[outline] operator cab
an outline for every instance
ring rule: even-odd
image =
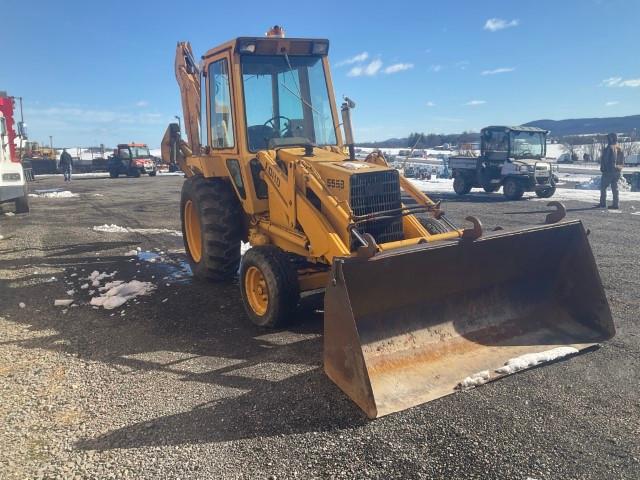
[[[249,150],[253,152],[270,148],[274,146],[297,145],[308,143],[316,145],[336,145],[336,136],[324,69],[320,56],[256,55],[241,55],[242,78],[245,96],[245,112],[247,127]]]
[[[490,161],[503,161],[511,159],[535,159],[539,160],[545,157],[546,153],[546,136],[549,131],[533,127],[514,127],[492,126],[482,129],[481,134],[481,143],[482,157]]]

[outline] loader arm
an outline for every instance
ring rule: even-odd
[[[201,96],[200,71],[195,61],[191,47],[190,42],[178,42],[176,49],[175,64],[175,69],[176,79],[180,89],[183,113],[184,126],[190,150],[194,154],[199,155],[201,148],[200,134]]]
[[[342,228],[338,231],[346,231],[350,221],[350,213],[343,208],[338,200],[328,193],[315,173],[310,167],[294,156],[286,160],[288,175],[284,174],[270,151],[260,151],[257,156],[265,172],[264,179],[270,187],[269,204],[270,217],[268,221],[264,220],[260,221],[262,230],[266,229],[275,237],[275,242],[290,243],[293,235],[301,235],[295,228],[298,223],[304,232],[303,238],[308,250],[304,254],[323,259],[330,264],[336,256],[350,256],[349,247],[339,235],[331,221],[316,209],[301,191],[299,179],[306,183],[306,188],[310,188],[334,214],[333,221],[337,221]],[[276,218],[285,219],[287,224],[282,220],[278,222]]]

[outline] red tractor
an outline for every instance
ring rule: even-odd
[[[113,156],[109,159],[107,168],[111,178],[117,178],[120,174],[132,177],[138,177],[143,173],[147,174],[150,176],[155,176],[157,172],[156,164],[152,157],[146,144],[131,143],[129,144],[119,144],[114,151]]]

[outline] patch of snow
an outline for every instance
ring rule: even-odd
[[[13,216],[16,214],[13,212],[7,212],[6,211],[5,216]]]
[[[161,228],[138,228],[124,227],[113,224],[109,225],[105,224],[103,225],[91,227],[95,231],[101,232],[116,233],[129,233],[152,234],[168,234],[174,236],[182,236],[182,233],[180,231],[176,230]]]
[[[568,347],[559,347],[542,352],[526,354],[518,357],[513,358],[507,361],[504,366],[494,370],[498,373],[503,374],[510,374],[547,362],[562,358],[572,354],[578,353],[577,349],[573,347]]]
[[[79,274],[76,273],[74,273],[69,276],[71,277],[75,277]]]
[[[114,276],[116,272],[115,271],[108,275],[105,271],[101,273],[96,270],[95,270],[86,278],[92,283],[90,284],[94,287],[98,287],[100,285],[100,281],[106,278],[110,278]]]
[[[155,290],[156,286],[149,282],[142,282],[137,280],[133,280],[129,282],[115,281],[107,284],[108,290],[99,296],[91,299],[91,305],[97,306],[101,306],[106,309],[113,309],[122,305],[127,301],[138,296],[147,295]]]
[[[251,247],[250,243],[241,242],[241,255],[244,255]]]
[[[70,296],[73,296],[75,294],[75,290],[73,289],[66,291],[66,294]]]
[[[136,256],[138,254],[138,250],[130,250],[123,255],[128,256]]]
[[[479,372],[467,377],[460,382],[457,387],[459,389],[467,389],[475,387],[483,384],[490,380],[490,373],[488,369],[483,371]]]
[[[96,193],[92,196],[97,197],[101,197],[105,196],[102,194]]]
[[[109,225],[107,224],[103,224],[105,225],[98,226],[94,226],[92,229],[95,231],[113,233],[128,233],[127,229],[114,224]]]
[[[80,288],[83,289],[88,289],[89,285],[88,283],[85,283],[81,285]]]
[[[72,299],[57,299],[55,300],[54,301],[54,306],[68,306],[72,304],[74,300]]]
[[[20,308],[22,309],[26,307],[26,304],[24,302],[20,302],[19,305]]]
[[[49,198],[68,198],[77,197],[80,195],[67,191],[40,191],[36,190],[36,193],[29,194],[30,197]]]

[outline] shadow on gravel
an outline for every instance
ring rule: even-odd
[[[108,364],[125,375],[138,375],[143,372],[162,373],[149,382],[161,382],[179,397],[183,393],[187,402],[176,401],[179,405],[187,404],[195,384],[211,385],[211,396],[217,399],[182,412],[157,418],[150,422],[135,423],[94,438],[83,439],[76,444],[78,449],[104,450],[145,446],[219,442],[353,427],[367,422],[365,416],[324,374],[322,368],[322,313],[315,310],[322,301],[317,297],[307,298],[295,325],[284,331],[263,330],[253,326],[245,316],[237,284],[207,284],[196,282],[169,284],[157,280],[162,273],[163,265],[129,262],[126,257],[103,257],[98,268],[91,256],[52,256],[32,262],[67,266],[63,280],[81,284],[92,270],[108,271],[119,270],[115,279],[137,279],[150,281],[156,275],[157,290],[149,297],[140,297],[140,303],[129,302],[123,306],[127,316],[112,315],[113,311],[93,310],[88,306],[89,294],[75,295],[81,306],[71,309],[64,315],[52,306],[54,298],[64,298],[64,289],[78,287],[56,282],[16,287],[8,280],[0,279],[0,292],[11,292],[0,296],[0,309],[13,321],[28,325],[31,330],[55,330],[55,334],[8,342],[26,349],[46,349]],[[17,260],[0,261],[0,269],[17,268]],[[26,298],[27,308],[19,309],[16,303]],[[74,252],[78,246],[71,246],[65,253]],[[113,248],[100,244],[98,248]]]

